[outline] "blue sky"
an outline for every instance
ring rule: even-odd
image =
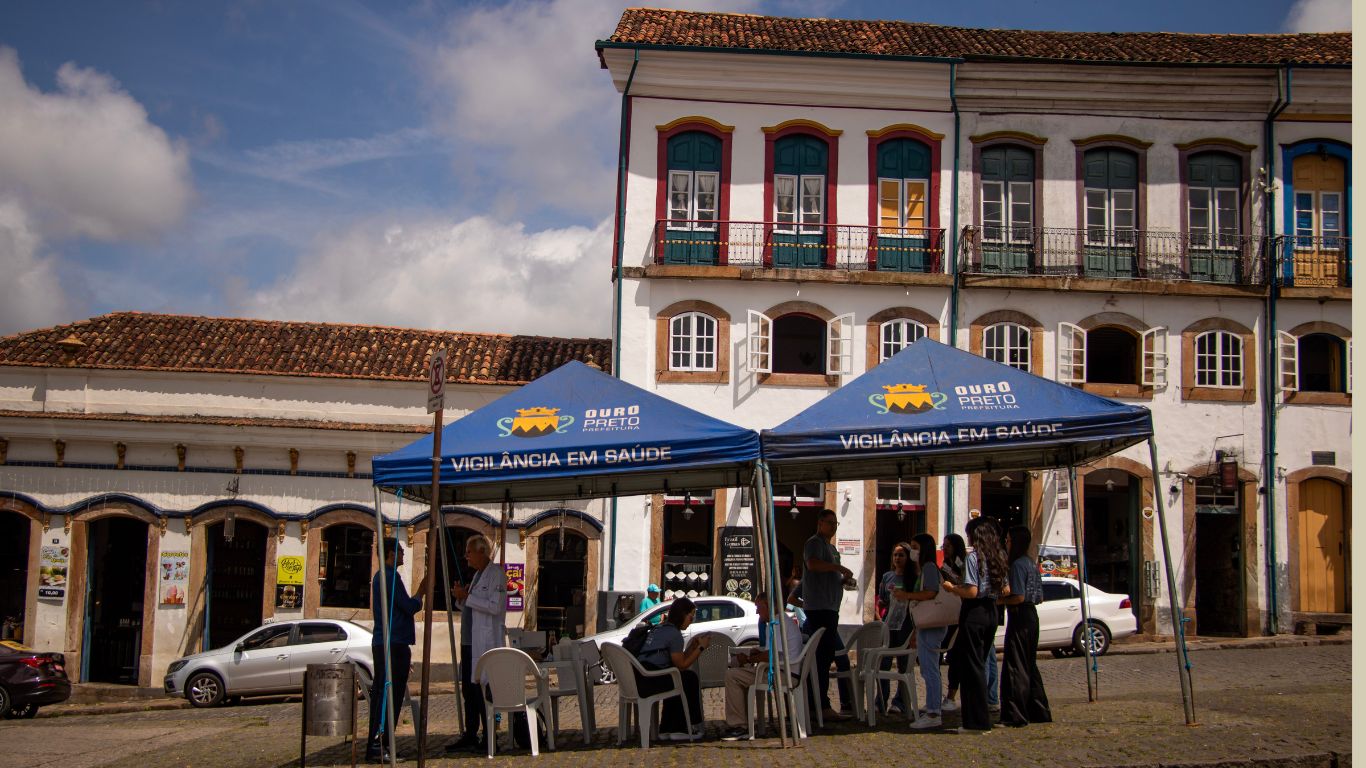
[[[0,267],[16,287],[0,306],[0,334],[124,310],[366,323],[490,332],[607,335],[609,299],[607,285],[618,98],[606,73],[598,69],[592,41],[609,35],[625,3],[594,0],[531,2],[363,2],[359,0],[79,3],[32,0],[0,6],[0,178]],[[940,4],[821,0],[700,0],[680,7],[805,16],[902,19],[960,26],[1109,31],[1272,32],[1343,27],[1349,0],[1278,0],[1124,3],[1064,0],[968,0]]]

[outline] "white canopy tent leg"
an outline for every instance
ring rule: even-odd
[[[755,466],[755,479],[756,523],[762,521],[765,531],[763,542],[766,548],[769,569],[767,590],[770,609],[769,636],[769,657],[770,693],[776,698],[781,744],[788,747],[788,714],[792,712],[792,747],[797,745],[797,736],[801,731],[796,719],[796,713],[802,711],[785,693],[779,696],[778,691],[786,691],[791,677],[786,627],[787,619],[783,579],[778,562],[776,539],[776,522],[774,510],[771,478],[767,464],[760,459]],[[762,477],[762,483],[757,482]]]
[[[1078,583],[1081,591],[1081,606],[1083,635],[1083,654],[1086,664],[1088,695],[1088,702],[1098,701],[1098,672],[1092,652],[1089,634],[1090,630],[1090,609],[1088,593],[1085,578],[1086,574],[1085,563],[1083,523],[1077,502],[1076,483],[1077,477],[1075,464],[1068,464],[1068,478],[1073,520],[1073,536],[1077,554]]]
[[[1172,562],[1163,496],[1156,484],[1158,476],[1158,460],[1154,438],[1149,438],[1150,463],[1154,485],[1154,493],[1161,536],[1171,619],[1177,651],[1178,667],[1185,717],[1187,726],[1196,725],[1193,697],[1193,686],[1190,675],[1190,664],[1184,634],[1184,618],[1173,573]]]

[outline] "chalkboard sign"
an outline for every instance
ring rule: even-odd
[[[727,527],[720,528],[721,570],[718,593],[747,600],[753,600],[758,588],[758,569],[756,555],[755,529],[751,527]]]

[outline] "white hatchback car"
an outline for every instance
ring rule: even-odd
[[[1038,649],[1052,651],[1057,656],[1084,654],[1082,643],[1089,641],[1092,655],[1099,656],[1106,653],[1113,639],[1130,636],[1137,632],[1137,619],[1132,610],[1129,596],[1107,593],[1086,584],[1090,625],[1090,632],[1084,632],[1081,609],[1081,593],[1076,580],[1067,578],[1042,576],[1044,601],[1037,606],[1040,630]],[[994,645],[999,650],[1004,648],[1006,627],[998,627]]]
[[[694,635],[709,632],[718,632],[728,636],[737,645],[758,643],[758,614],[755,604],[747,600],[724,596],[692,598],[697,610],[693,623],[683,632],[685,642]],[[599,648],[605,643],[620,644],[634,627],[645,621],[663,620],[674,601],[667,601],[637,615],[617,628],[584,638],[595,641]],[[615,682],[610,669],[603,663],[600,681],[605,684]]]
[[[373,669],[370,630],[347,621],[326,619],[305,619],[270,623],[253,630],[227,646],[178,659],[169,666],[164,679],[164,691],[171,696],[184,695],[195,707],[212,707],[243,696],[272,695],[302,692],[305,670],[309,664],[353,661],[360,665],[367,679]]]

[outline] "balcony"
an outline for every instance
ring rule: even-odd
[[[1262,286],[1266,281],[1266,239],[1256,235],[1216,235],[1163,231],[1044,228],[1017,228],[1011,231],[965,226],[959,250],[960,273],[965,276],[1088,278],[1111,281],[1118,280],[1198,283],[1241,287]]]
[[[662,266],[735,267],[768,270],[801,269],[836,273],[869,272],[944,275],[944,229],[917,229],[825,224],[805,224],[797,228],[790,223],[760,222],[658,220],[654,229],[651,263]]]
[[[1281,285],[1287,288],[1351,288],[1351,263],[1350,238],[1337,236],[1320,237],[1284,235],[1276,238],[1273,251],[1277,254],[1277,272]]]

